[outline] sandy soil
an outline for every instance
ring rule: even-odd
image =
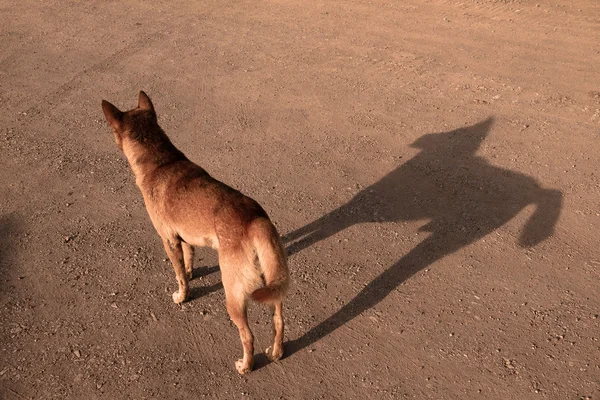
[[[0,399],[372,398],[377,399],[596,399],[600,397],[600,171],[600,4],[594,0],[530,0],[216,1],[116,2],[0,1]],[[270,214],[287,243],[294,284],[286,304],[286,359],[269,365],[260,350],[269,344],[271,328],[267,311],[253,306],[250,316],[257,339],[257,371],[241,377],[232,365],[242,353],[236,330],[227,317],[215,253],[198,250],[192,300],[180,307],[171,302],[175,277],[148,218],[131,173],[104,120],[99,101],[104,98],[125,109],[135,106],[140,88],[152,97],[164,129],[187,155],[217,177],[258,200]]]

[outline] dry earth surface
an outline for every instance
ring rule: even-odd
[[[0,399],[372,398],[377,399],[600,399],[600,171],[600,2],[593,0],[213,1],[0,1]],[[242,354],[237,332],[227,316],[215,253],[198,250],[192,300],[179,307],[170,300],[176,281],[126,162],[118,150],[100,108],[102,98],[124,109],[135,106],[140,88],[152,97],[162,125],[177,146],[214,176],[242,190],[265,206],[286,241],[294,284],[285,305],[287,358],[270,365],[262,354],[272,335],[268,311],[256,306],[249,312],[257,341],[257,371],[240,377],[232,364]]]

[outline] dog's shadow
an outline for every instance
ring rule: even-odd
[[[536,207],[521,233],[518,243],[523,247],[536,245],[551,235],[558,220],[562,204],[562,195],[560,191],[540,187],[536,180],[523,174],[494,166],[475,154],[482,142],[488,136],[494,118],[488,118],[480,123],[448,132],[424,135],[411,145],[421,150],[415,157],[401,165],[377,182],[361,191],[347,203],[312,222],[284,236],[288,254],[292,255],[353,225],[368,222],[393,222],[430,219],[420,230],[430,232],[425,239],[363,288],[357,295],[336,312],[300,337],[286,343],[286,356],[290,355],[314,343],[380,302],[401,283],[438,260],[480,239],[505,224],[530,204]]]

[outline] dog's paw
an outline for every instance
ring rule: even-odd
[[[283,348],[280,346],[274,351],[272,347],[268,347],[265,351],[265,353],[268,359],[272,362],[280,360],[283,355]]]
[[[186,277],[188,281],[191,281],[193,278],[193,270],[189,270],[191,271],[186,271]]]
[[[237,370],[240,374],[244,374],[248,373],[252,371],[252,363],[248,363],[244,364],[244,360],[242,359],[237,359],[239,360],[235,362],[235,366]]]
[[[172,294],[172,298],[174,302],[174,303],[179,304],[183,303],[186,300],[187,294],[186,292],[182,292],[178,290]]]

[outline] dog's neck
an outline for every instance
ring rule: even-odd
[[[159,169],[169,164],[186,159],[185,155],[175,147],[165,135],[159,141],[155,141],[143,143],[134,139],[125,139],[123,142],[123,152],[129,163],[136,178],[137,185],[143,190],[145,180]]]

